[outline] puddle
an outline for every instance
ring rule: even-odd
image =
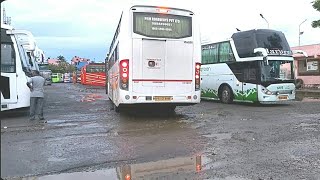
[[[96,99],[100,99],[103,97],[101,95],[95,94],[90,94],[83,96],[80,100],[80,102],[90,102],[98,100]]]
[[[66,158],[58,158],[52,157],[47,159],[49,160],[47,161],[52,162],[60,162],[66,160]]]
[[[157,161],[151,162],[132,164],[126,164],[119,166],[115,168],[106,169],[102,169],[94,171],[67,173],[56,174],[50,175],[29,177],[19,178],[22,180],[54,180],[58,179],[69,180],[89,180],[87,179],[102,180],[110,179],[115,180],[123,180],[146,179],[181,179],[183,176],[183,179],[193,179],[198,176],[199,176],[201,171],[208,168],[204,168],[207,164],[212,162],[208,157],[204,156],[197,155],[192,157],[180,157]],[[62,161],[63,159],[56,158],[52,158],[48,161]]]
[[[99,170],[91,172],[82,172],[68,173],[64,173],[55,175],[51,175],[36,177],[30,177],[22,178],[19,180],[60,180],[58,179],[67,180],[101,180],[112,179],[116,180],[118,179],[116,171],[116,169],[107,169],[105,170]]]

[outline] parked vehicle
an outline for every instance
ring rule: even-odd
[[[92,64],[85,65],[81,70],[81,84],[85,85],[100,86],[105,86],[106,78],[105,68],[105,64],[103,63],[90,63]]]
[[[116,111],[123,106],[136,106],[139,104],[147,104],[155,107],[160,105],[172,112],[179,105],[192,105],[200,103],[200,72],[201,50],[200,34],[196,16],[192,11],[178,7],[154,6],[146,3],[145,5],[135,5],[125,8],[121,16],[108,52],[108,57],[106,61],[108,65],[107,74],[107,88],[108,96],[114,104]]]
[[[282,32],[269,29],[256,29],[254,30],[244,31],[238,32],[232,35],[231,39],[225,41],[208,43],[202,45],[201,89],[201,97],[204,99],[216,99],[226,103],[231,103],[232,101],[268,103],[274,103],[282,101],[295,100],[295,81],[293,68],[293,54],[287,41],[284,34]]]

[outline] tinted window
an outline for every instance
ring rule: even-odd
[[[228,65],[235,75],[237,79],[241,82],[254,83],[259,83],[260,81],[260,74],[259,65],[259,61],[250,61],[248,62],[243,62],[229,63]]]
[[[211,44],[207,45],[203,45],[202,48],[202,64],[208,64],[217,63],[218,61],[218,44]]]
[[[254,43],[253,36],[244,36],[240,37],[234,38],[234,42],[236,47],[236,49],[240,58],[250,57],[254,57],[256,55],[252,52],[254,52],[255,45]]]
[[[279,32],[268,33],[266,32],[257,32],[256,34],[256,38],[258,47],[262,47],[267,49],[269,55],[292,55],[290,48],[285,37],[283,33]]]
[[[103,66],[96,66],[90,65],[92,66],[87,66],[86,68],[86,72],[90,73],[97,72],[95,73],[100,72],[105,72],[105,67]]]
[[[192,18],[190,17],[165,14],[147,13],[143,13],[137,12],[133,14],[133,31],[138,34],[149,37],[168,38],[180,38],[191,37],[192,35]]]
[[[12,44],[8,44],[4,43],[6,44],[1,44],[1,72],[10,73],[14,73],[15,71],[15,53]]]
[[[271,30],[251,30],[249,31],[239,32],[232,35],[236,48],[240,58],[253,57],[257,56],[254,52],[255,47],[256,48],[266,48],[269,55],[286,56],[290,56],[293,54],[292,53],[289,46],[287,41],[283,33],[279,31]]]
[[[231,46],[229,42],[223,42],[219,44],[219,62],[225,62],[232,61],[236,60],[234,58],[233,52],[231,48]]]

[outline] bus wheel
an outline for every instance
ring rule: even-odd
[[[221,102],[227,104],[231,103],[233,99],[232,98],[232,93],[231,89],[227,86],[224,86],[221,93]]]

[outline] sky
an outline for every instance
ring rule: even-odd
[[[16,29],[24,29],[30,31],[35,36],[38,46],[45,52],[46,57],[54,58],[62,54],[69,61],[75,56],[91,59],[93,61],[100,62],[104,61],[111,42],[122,11],[123,6],[132,1],[128,0],[23,0],[7,0],[1,3],[1,8],[5,8],[7,16],[11,17],[11,25]],[[300,26],[300,31],[304,32],[300,37],[300,45],[316,44],[320,44],[320,28],[311,28],[311,21],[320,19],[320,13],[313,8],[311,2],[314,0],[225,0],[221,1],[213,0],[152,0],[155,5],[159,3],[168,4],[181,8],[186,8],[190,9],[194,12],[198,19],[202,41],[219,41],[228,39],[235,33],[237,28],[243,31],[253,29],[267,29],[269,24],[269,28],[280,31],[284,33],[291,47],[298,46],[299,42],[299,24]],[[265,19],[260,18],[261,13]],[[134,2],[139,3],[139,1],[135,0]],[[146,0],[149,4],[150,0]],[[305,23],[301,23],[306,19]]]

